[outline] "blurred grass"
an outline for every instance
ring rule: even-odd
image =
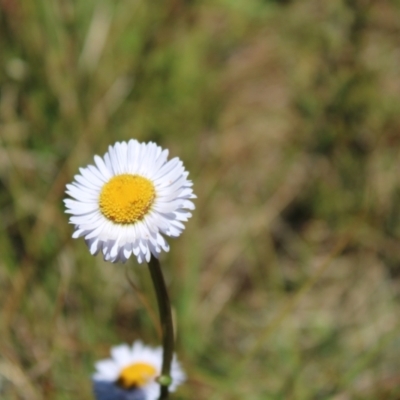
[[[90,380],[94,361],[107,356],[110,346],[139,338],[157,345],[157,331],[141,296],[129,287],[127,273],[154,309],[155,305],[147,270],[131,262],[126,266],[111,265],[90,256],[82,240],[73,241],[62,203],[65,186],[81,166],[91,163],[94,154],[104,154],[109,144],[122,139],[154,140],[184,161],[194,183],[197,209],[184,234],[162,258],[178,323],[178,351],[190,379],[172,398],[217,400],[222,399],[400,399],[399,279],[400,275],[399,218],[400,73],[399,68],[400,2],[394,1],[352,0],[334,1],[222,0],[199,2],[193,0],[143,1],[73,1],[37,2],[0,0],[0,204],[2,212],[0,235],[0,397],[6,399],[92,399]]]

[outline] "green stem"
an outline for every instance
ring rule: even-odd
[[[148,264],[149,266],[151,276],[156,294],[162,331],[163,355],[160,385],[161,388],[159,400],[164,400],[168,399],[168,388],[170,381],[170,369],[174,351],[174,339],[173,324],[170,301],[160,265],[159,260],[152,255]]]

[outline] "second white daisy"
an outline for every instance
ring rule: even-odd
[[[94,390],[97,400],[110,399],[129,399],[134,398],[148,400],[157,400],[160,392],[160,386],[155,379],[160,376],[162,361],[162,351],[161,347],[155,348],[143,345],[141,341],[136,341],[131,348],[125,344],[111,348],[111,358],[100,361],[96,363],[96,372],[93,376],[93,380]],[[174,392],[178,386],[185,381],[186,376],[175,356],[171,365],[171,376],[172,382],[168,389]]]
[[[154,143],[140,143],[133,139],[128,142],[121,142],[109,147],[108,152],[102,157],[94,156],[95,164],[80,169],[80,173],[71,184],[67,185],[67,193],[73,199],[65,199],[66,212],[71,214],[70,223],[75,224],[74,238],[84,237],[91,253],[96,254],[101,251],[105,260],[113,262],[121,261],[125,262],[133,253],[137,258],[138,262],[149,261],[152,253],[157,259],[162,250],[168,251],[169,247],[162,234],[173,237],[179,236],[184,228],[183,222],[187,221],[195,207],[190,199],[194,198],[191,181],[187,179],[188,174],[178,157],[167,161],[168,150],[163,150]]]

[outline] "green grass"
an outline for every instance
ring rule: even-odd
[[[137,1],[70,1],[0,2],[0,323],[0,398],[40,400],[92,399],[90,378],[94,361],[107,356],[110,346],[139,339],[155,345],[160,342],[149,311],[126,279],[127,273],[154,310],[155,301],[148,271],[133,260],[125,266],[109,264],[89,254],[83,240],[71,240],[72,229],[63,210],[64,187],[78,171],[118,140],[155,141],[183,160],[195,185],[196,210],[181,238],[169,241],[172,251],[161,258],[178,324],[177,351],[190,379],[171,399],[215,400],[400,399],[400,252],[399,173],[400,117],[398,56],[400,19],[400,2],[295,0]]]

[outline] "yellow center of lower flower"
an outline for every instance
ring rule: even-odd
[[[103,187],[100,194],[99,203],[100,209],[103,215],[110,220],[116,223],[123,224],[131,224],[143,218],[149,210],[154,201],[155,195],[155,188],[152,182],[148,179],[138,175],[123,174],[117,175],[110,179]]]
[[[153,366],[146,363],[136,363],[126,367],[122,370],[118,379],[118,383],[125,388],[137,387],[141,387],[147,384],[147,382],[155,377],[157,372]]]

